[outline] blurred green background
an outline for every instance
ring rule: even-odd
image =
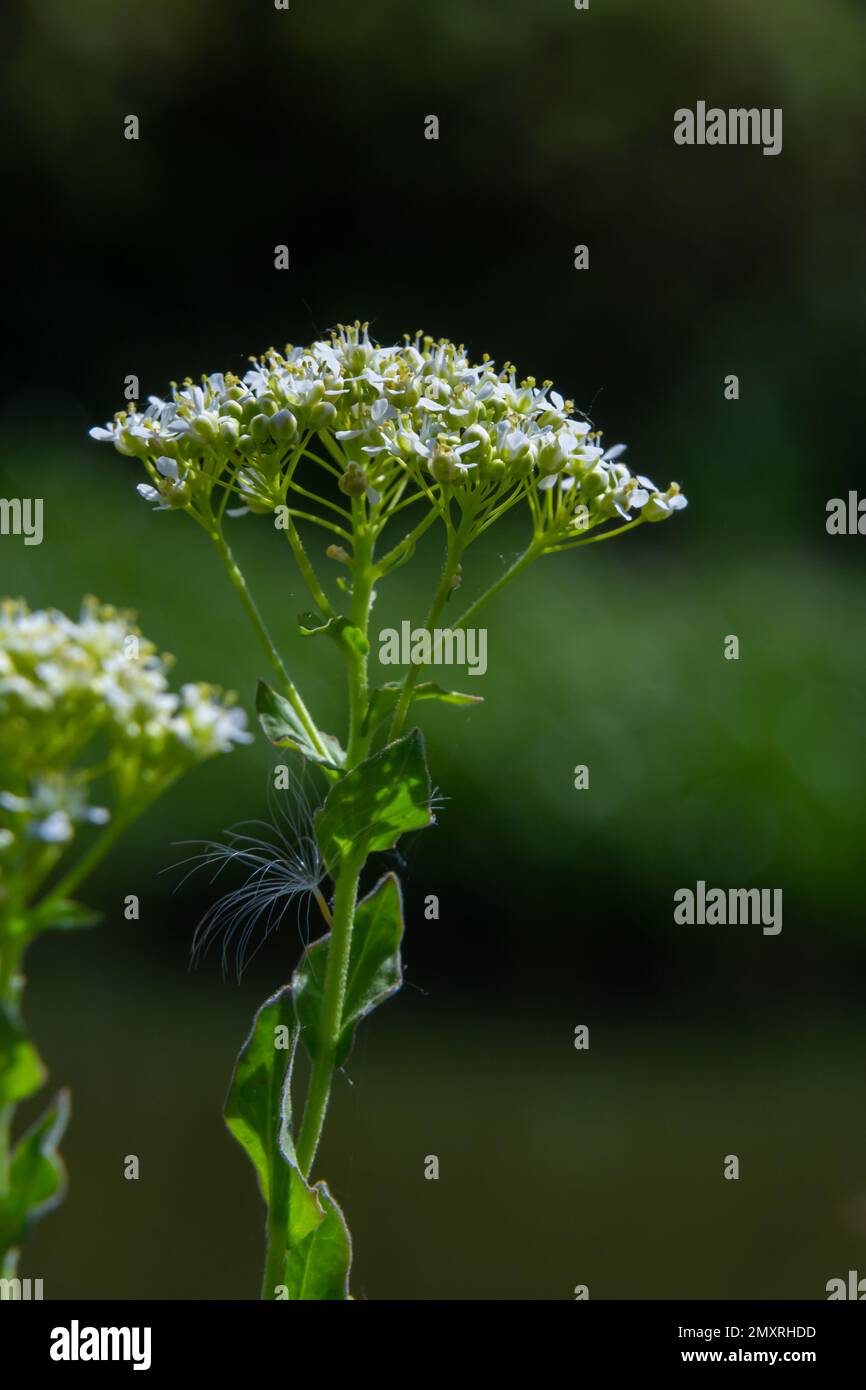
[[[225,0],[78,1],[64,9],[11,0],[3,159],[11,323],[0,494],[45,498],[45,543],[0,542],[1,590],[74,610],[85,592],[138,610],[144,631],[177,656],[177,676],[232,686],[247,708],[264,662],[204,536],[182,516],[154,513],[134,494],[135,466],[85,438],[119,406],[127,373],[158,394],[173,377],[242,366],[247,355],[360,316],[383,342],[420,325],[557,383],[661,485],[675,477],[691,499],[686,514],[590,552],[544,560],[488,611],[488,675],[454,682],[486,697],[480,710],[421,707],[433,778],[445,799],[436,828],[406,846],[407,988],[365,1027],[335,1098],[320,1167],[345,1207],[356,1240],[355,1295],[372,1298],[568,1298],[584,1282],[593,1297],[823,1297],[827,1279],[866,1265],[863,864],[866,679],[862,539],[826,536],[825,501],[858,486],[864,356],[866,16],[844,0],[598,2],[580,13],[564,0],[416,3],[225,4]],[[23,1264],[52,1297],[255,1297],[263,1226],[253,1176],[219,1121],[231,1065],[256,1005],[291,973],[304,931],[288,924],[258,955],[240,985],[221,979],[217,959],[188,971],[190,934],[212,897],[203,881],[172,894],[180,842],[263,813],[270,757],[262,742],[196,772],[142,821],[90,888],[108,918],[97,931],[42,940],[30,955],[27,1017],[56,1082],[74,1087],[68,1202],[35,1233]],[[342,689],[331,654],[295,635],[303,594],[270,527],[247,516],[230,537],[289,663],[326,729],[343,723]],[[674,146],[673,111],[697,102],[784,109],[784,152]],[[671,895],[700,878],[723,887],[782,887],[785,928],[675,926]],[[439,557],[433,539],[376,602],[380,627],[421,618]],[[464,595],[478,591],[521,546],[518,523],[489,535],[464,573]],[[123,920],[123,895],[141,895],[141,921]],[[725,1154],[740,1155],[741,1181],[722,1180]],[[273,270],[273,245],[286,242],[292,270]],[[122,1179],[127,1153],[141,1156],[140,1182]],[[590,272],[573,270],[575,244],[590,246]],[[126,114],[140,115],[141,140],[122,139]],[[575,764],[589,764],[590,790],[573,790]],[[424,1181],[424,1157],[440,1156],[440,1182]],[[739,635],[740,661],[723,660],[725,635]],[[440,116],[440,141],[423,140],[427,114]],[[578,1023],[591,1027],[588,1053],[571,1044]],[[726,374],[740,376],[740,400],[723,399]],[[440,896],[440,920],[423,918],[427,894]]]

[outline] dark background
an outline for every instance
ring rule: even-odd
[[[343,1202],[356,1240],[355,1296],[568,1298],[578,1282],[594,1297],[822,1297],[827,1279],[865,1265],[863,785],[866,699],[862,538],[826,535],[825,502],[860,485],[863,406],[866,20],[862,6],[840,0],[593,1],[587,13],[562,0],[352,4],[157,0],[59,5],[13,0],[7,5],[3,169],[8,366],[0,477],[3,495],[45,498],[45,543],[38,549],[7,536],[0,549],[1,590],[75,611],[84,592],[138,610],[144,631],[176,654],[179,679],[211,678],[236,689],[248,709],[263,661],[204,536],[179,515],[155,514],[135,495],[136,467],[86,436],[120,406],[127,373],[157,395],[183,375],[244,366],[247,356],[361,317],[384,342],[420,326],[557,383],[662,486],[676,478],[691,500],[687,513],[607,547],[544,561],[488,611],[489,665],[481,710],[423,709],[432,775],[446,800],[436,828],[407,845],[407,989],[365,1028],[335,1099],[319,1167]],[[222,1127],[219,1110],[235,1055],[256,1005],[289,976],[301,943],[292,924],[265,946],[238,987],[213,961],[188,973],[190,934],[212,897],[204,884],[171,895],[177,843],[263,813],[269,756],[262,743],[199,769],[135,828],[88,892],[108,913],[98,931],[43,940],[29,957],[28,1019],[56,1081],[74,1087],[68,1202],[35,1234],[22,1265],[54,1297],[255,1297],[263,1222],[251,1170]],[[329,729],[344,719],[335,664],[295,635],[300,589],[275,538],[248,516],[231,537],[304,694]],[[783,108],[784,149],[676,147],[672,113],[701,99],[709,105]],[[675,926],[671,895],[700,878],[720,887],[782,887],[785,928]],[[421,617],[439,557],[433,542],[376,605],[381,627]],[[463,591],[478,592],[522,543],[517,522],[480,545]],[[130,891],[142,896],[142,920],[126,923],[120,905]],[[574,764],[590,765],[590,791],[573,790]],[[740,1155],[741,1181],[722,1180],[727,1153]],[[590,1052],[572,1048],[576,1024],[591,1026]],[[123,1181],[127,1153],[140,1155],[141,1181]],[[740,662],[722,659],[725,635],[740,636]],[[573,270],[575,244],[590,246],[590,271]],[[423,919],[425,894],[440,895],[440,921]],[[289,244],[291,270],[273,270],[277,243]],[[422,1178],[429,1153],[440,1156],[440,1182]],[[740,400],[723,399],[726,374],[739,375]],[[423,139],[426,115],[439,115],[439,142]],[[140,116],[140,141],[122,137],[129,113]]]

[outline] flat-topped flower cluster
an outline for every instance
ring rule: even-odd
[[[0,762],[4,773],[0,797],[0,863],[8,873],[14,857],[31,860],[39,847],[62,846],[73,839],[77,823],[105,824],[115,811],[149,799],[188,767],[252,738],[245,728],[246,716],[213,686],[187,683],[175,692],[168,687],[168,661],[138,630],[130,615],[87,598],[77,621],[54,609],[32,611],[21,599],[0,601]],[[104,788],[113,808],[90,804],[92,783]]]
[[[662,521],[687,504],[676,483],[661,491],[648,477],[633,474],[622,461],[625,445],[604,448],[600,432],[547,382],[520,377],[509,363],[499,371],[487,356],[473,363],[463,347],[419,334],[390,346],[373,344],[366,326],[355,323],[307,346],[267,350],[242,377],[219,373],[174,386],[169,400],[151,396],[146,408],[122,411],[106,427],[91,429],[91,435],[144,462],[151,480],[138,486],[143,496],[165,508],[188,508],[206,518],[214,485],[226,488],[245,509],[266,513],[285,501],[286,460],[295,465],[315,434],[321,439],[346,495],[366,495],[372,506],[385,509],[402,494],[408,478],[428,493],[437,485],[458,497],[480,489],[501,494],[518,488],[558,532],[578,515],[582,531],[608,519]]]

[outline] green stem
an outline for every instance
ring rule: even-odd
[[[266,1250],[265,1265],[260,1296],[262,1300],[274,1300],[276,1287],[285,1282],[288,1247],[287,1215],[284,1203],[276,1200],[276,1194],[271,1194],[266,1223]]]
[[[299,1167],[306,1178],[311,1168],[319,1143],[329,1100],[338,1042],[340,1037],[359,879],[364,860],[347,857],[336,874],[334,901],[330,922],[330,940],[319,1031],[320,1045],[313,1067],[297,1145]],[[364,501],[363,497],[353,501],[354,557],[351,620],[366,640],[368,629],[374,577],[374,540]],[[352,647],[346,649],[349,696],[349,731],[346,766],[349,771],[366,756],[370,735],[363,732],[368,708],[368,656]]]
[[[292,706],[317,752],[325,759],[328,755],[318,731],[298,691],[289,676],[244,578],[222,533],[215,530],[210,532],[211,538],[239,595],[254,629],[268,655],[272,665],[282,684],[284,693]]]
[[[327,1109],[341,1028],[349,964],[353,925],[361,863],[351,858],[345,858],[337,874],[332,918],[333,922],[325,978],[319,1033],[320,1045],[313,1065],[304,1114],[296,1149],[300,1169],[305,1178],[309,1175],[319,1143]]]
[[[9,928],[10,924],[6,922],[0,925],[0,1003],[15,1015],[22,982],[18,976],[18,968],[24,947],[23,937],[15,937]],[[11,1189],[12,1135],[12,1126],[16,1110],[15,1102],[10,1102],[0,1107],[0,1199],[7,1197]],[[0,1275],[5,1278],[13,1278],[17,1272],[18,1248],[0,1249]]]
[[[456,531],[449,523],[446,556],[438,586],[424,625],[429,632],[433,629],[450,595],[463,551],[464,532],[472,520],[467,516]],[[397,738],[402,731],[416,684],[423,668],[421,664],[409,666],[388,735],[389,742]]]
[[[565,543],[550,547],[547,553],[562,553],[576,549],[589,544],[602,542],[622,534],[643,523],[643,518],[639,516],[625,524],[595,536],[591,536],[579,541]]]
[[[403,563],[401,556],[404,551],[409,552],[433,523],[439,519],[438,511],[431,510],[418,525],[390,550],[377,564],[376,571],[380,577],[384,577],[398,562]],[[408,554],[403,558],[408,558]]]
[[[129,807],[123,812],[118,812],[88,850],[66,874],[32,910],[42,916],[49,915],[52,905],[71,897],[84,880],[102,860],[128,826],[163,789],[162,785],[158,791],[149,796],[146,802],[138,801],[134,807]]]
[[[299,569],[306,583],[320,612],[324,616],[330,618],[334,616],[334,611],[315,572],[313,565],[308,556],[292,520],[289,516],[289,524],[285,533]]]
[[[463,627],[477,614],[482,607],[509,583],[541,553],[539,541],[535,538],[527,549],[451,626],[452,630]],[[420,663],[412,666],[406,676],[388,736],[389,741],[396,739],[402,731],[411,701],[413,689],[426,665]],[[436,598],[426,621],[428,631],[433,628],[447,597],[454,571],[447,562]]]
[[[11,1128],[15,1110],[14,1104],[9,1103],[0,1108],[0,1200],[8,1195],[10,1187],[11,1147]]]
[[[531,563],[543,553],[542,546],[534,540],[527,549],[478,599],[474,601],[452,625],[454,629],[462,628],[469,623],[486,603],[494,597],[508,584]]]
[[[355,498],[353,502],[354,548],[351,620],[366,642],[375,573],[373,562],[374,538],[367,518],[365,500]],[[349,684],[349,731],[347,747],[347,771],[353,767],[366,756],[370,736],[362,731],[368,711],[368,653],[351,648],[346,650],[347,669]]]

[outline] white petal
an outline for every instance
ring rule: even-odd
[[[54,812],[33,827],[33,833],[41,840],[46,843],[64,843],[72,839],[73,835],[72,825],[66,812],[59,810]]]

